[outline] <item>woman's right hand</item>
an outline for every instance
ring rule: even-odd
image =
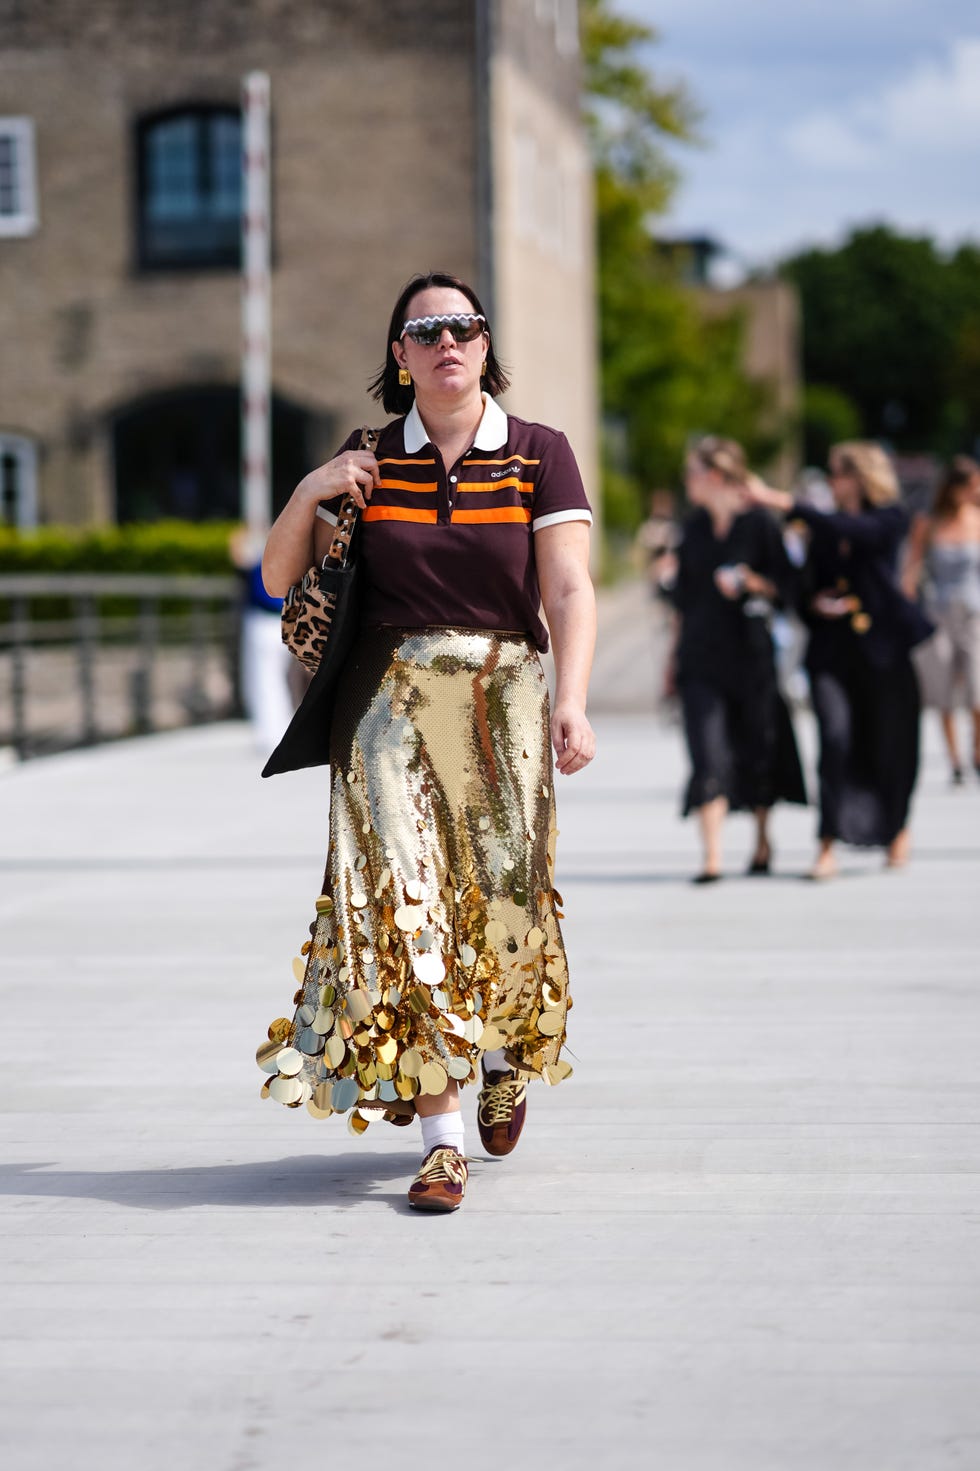
[[[320,565],[334,535],[332,524],[317,517],[316,509],[319,502],[335,500],[350,492],[358,507],[363,509],[381,479],[376,458],[370,450],[351,449],[346,451],[312,471],[299,482],[289,500],[277,518],[268,536],[262,561],[262,575],[265,587],[271,595],[282,597],[307,572],[313,558]]]
[[[359,508],[364,509],[374,490],[382,482],[376,457],[371,451],[355,449],[346,451],[310,472],[301,483],[300,488],[306,498],[317,503],[332,500],[350,494]]]

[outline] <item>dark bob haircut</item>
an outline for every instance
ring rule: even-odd
[[[387,335],[384,365],[368,386],[372,396],[381,402],[385,411],[393,415],[404,415],[410,411],[415,399],[415,385],[402,386],[398,380],[399,367],[392,351],[392,342],[400,339],[407,316],[408,304],[416,294],[431,287],[451,288],[460,292],[469,300],[475,313],[487,318],[487,314],[473,289],[455,275],[442,272],[415,275],[401,291],[392,313]],[[491,330],[487,319],[487,330],[490,340],[486,361],[486,373],[483,380],[486,390],[494,397],[509,388],[509,379],[495,356]]]

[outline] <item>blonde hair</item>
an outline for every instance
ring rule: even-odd
[[[879,445],[871,442],[851,441],[836,444],[831,447],[829,454],[830,467],[853,475],[858,481],[863,499],[873,506],[883,506],[894,502],[900,498],[900,489],[897,477],[889,456]]]
[[[694,444],[692,453],[705,469],[715,471],[731,484],[744,485],[748,482],[749,472],[745,452],[736,441],[718,436],[711,435],[703,437]]]

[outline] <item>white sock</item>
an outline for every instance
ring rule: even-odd
[[[494,1072],[500,1072],[509,1073],[513,1071],[511,1064],[505,1059],[505,1049],[488,1050],[483,1053],[483,1068],[485,1075]]]
[[[465,1135],[463,1118],[461,1112],[456,1111],[427,1116],[420,1116],[423,1146],[423,1155],[427,1155],[434,1148],[441,1145],[448,1145],[457,1149],[461,1154],[465,1154],[464,1141]]]

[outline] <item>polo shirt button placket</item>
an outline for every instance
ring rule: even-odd
[[[450,485],[455,485],[459,478],[454,474],[449,477]],[[451,509],[453,505],[452,493],[450,492],[448,503],[449,508]]]

